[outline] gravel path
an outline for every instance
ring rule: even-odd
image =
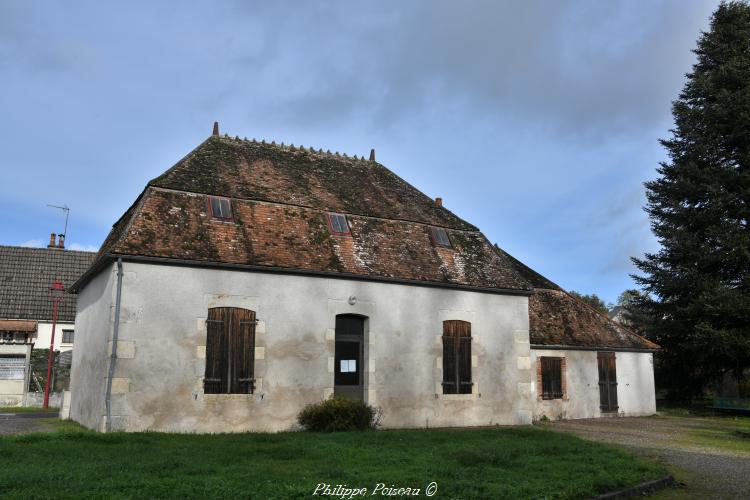
[[[662,498],[700,498],[733,499],[750,497],[750,441],[746,446],[741,437],[733,438],[734,429],[731,420],[720,418],[676,417],[644,417],[640,418],[605,418],[561,421],[548,424],[554,430],[573,433],[584,438],[621,445],[639,455],[660,461],[684,483],[682,487],[655,495]],[[705,432],[735,441],[734,446],[703,444],[691,438],[695,432]]]

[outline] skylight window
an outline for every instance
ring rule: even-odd
[[[452,248],[451,242],[445,229],[441,228],[431,228],[430,232],[432,241],[434,245],[443,247],[448,248]]]
[[[350,231],[347,220],[345,215],[332,213],[329,213],[328,216],[329,228],[333,234],[344,235],[349,235]]]
[[[227,221],[233,220],[230,200],[227,198],[209,196],[209,206],[212,218]]]

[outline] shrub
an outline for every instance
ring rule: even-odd
[[[350,400],[346,398],[333,396],[329,399],[313,404],[307,405],[298,415],[297,420],[307,431],[324,432],[330,432],[375,429],[379,424],[381,411],[361,401]]]

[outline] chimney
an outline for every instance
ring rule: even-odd
[[[375,158],[375,151],[376,150],[372,149],[371,150],[369,158],[369,161],[373,161],[372,162],[376,161]]]
[[[217,121],[215,121],[213,126],[213,130],[212,135],[215,136],[219,136],[219,125]]]
[[[435,200],[436,205],[440,207],[442,207],[442,201],[443,201],[441,197],[436,197]]]
[[[56,234],[54,233],[50,233],[50,238],[49,243],[47,248],[55,248],[56,246]]]
[[[64,234],[59,234],[58,245],[57,247],[60,249],[64,249],[65,248],[64,244],[65,236]]]

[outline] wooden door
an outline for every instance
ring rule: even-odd
[[[364,401],[363,363],[364,359],[364,318],[350,315],[338,315],[336,319],[335,342],[334,395]]]
[[[602,412],[617,412],[618,408],[616,368],[616,357],[614,352],[599,352],[598,357],[599,385],[600,395],[600,407]]]

